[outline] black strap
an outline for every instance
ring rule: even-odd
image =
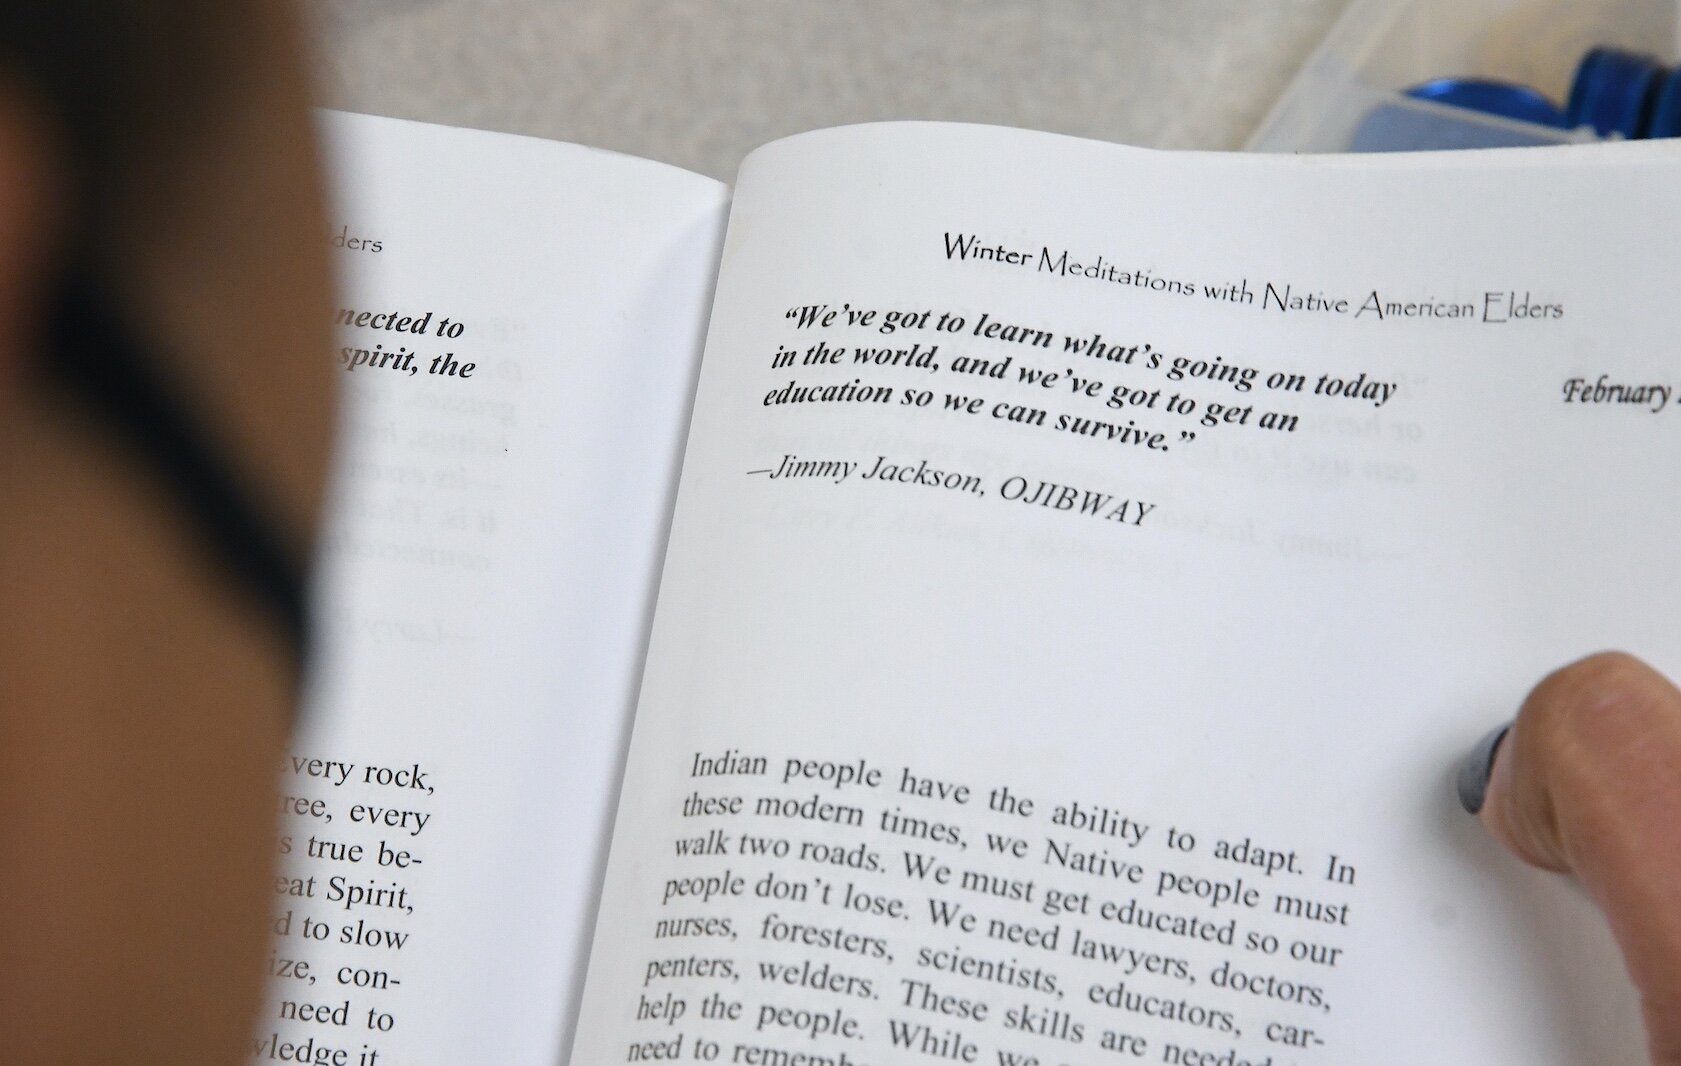
[[[299,669],[307,653],[307,611],[304,570],[284,542],[280,527],[234,473],[200,420],[182,401],[158,363],[148,355],[107,289],[85,270],[71,270],[62,281],[47,340],[46,367],[51,378],[107,426],[148,469],[188,519],[225,574],[267,615]]]

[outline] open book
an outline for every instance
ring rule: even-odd
[[[1681,667],[1675,535],[1678,156],[1660,145],[1334,159],[1155,153],[1028,132],[926,123],[841,128],[772,143],[749,157],[733,190],[661,165],[529,139],[329,114],[339,193],[340,355],[350,410],[321,584],[321,662],[284,780],[272,992],[253,1060],[350,1064],[707,1062],[780,1065],[1185,1063],[1191,1065],[1644,1062],[1636,1005],[1600,919],[1570,885],[1499,855],[1451,794],[1452,763],[1549,668],[1606,645]]]

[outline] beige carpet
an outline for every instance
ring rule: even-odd
[[[316,0],[324,104],[345,109],[539,135],[652,157],[729,180],[744,153],[768,139],[815,127],[888,118],[931,118],[1019,125],[1156,147],[1238,148],[1343,8],[1342,0],[549,0]]]

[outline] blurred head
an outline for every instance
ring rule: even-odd
[[[55,320],[70,278],[94,279],[121,331],[289,553],[307,554],[316,520],[332,421],[326,236],[298,28],[284,4],[189,0],[24,0],[0,5],[0,901],[0,998],[16,1031],[0,1032],[9,1061],[238,1062],[259,991],[274,820],[271,788],[295,689],[297,664],[269,608],[239,577],[151,450],[54,369]]]

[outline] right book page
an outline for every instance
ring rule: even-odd
[[[1681,302],[1674,298],[1681,155],[1644,146],[1353,159],[1160,154],[1019,131],[909,123],[826,131],[772,144],[748,159],[737,189],[573,1060],[813,1064],[988,1063],[1348,1064],[1645,1062],[1636,1002],[1592,906],[1563,879],[1525,869],[1498,851],[1452,796],[1453,763],[1548,670],[1596,649],[1619,646],[1681,669],[1676,542]]]

